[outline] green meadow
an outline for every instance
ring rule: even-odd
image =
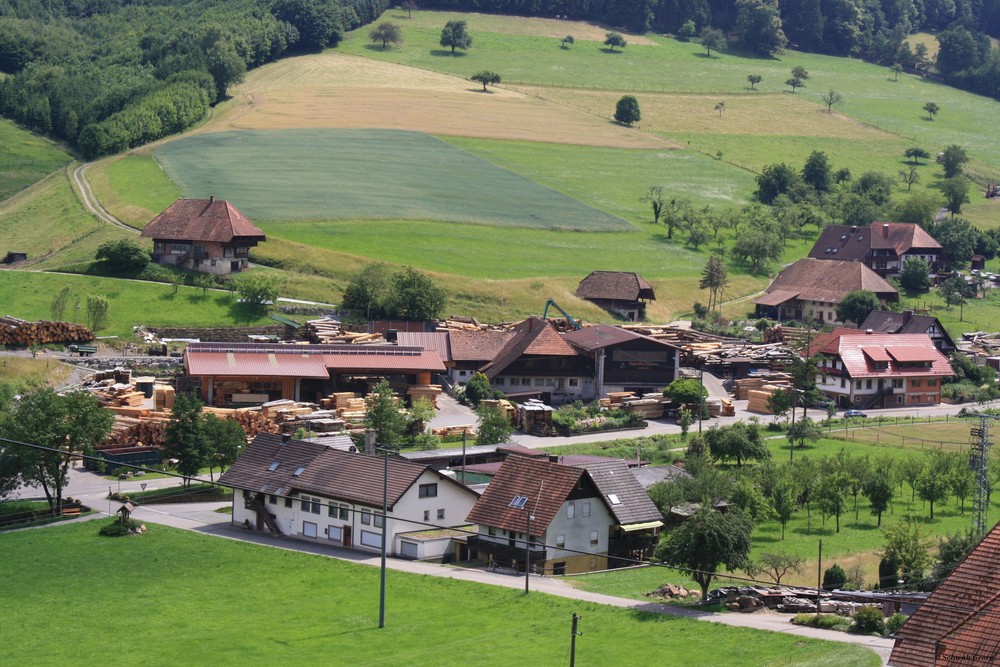
[[[228,199],[253,220],[410,219],[577,231],[630,232],[629,224],[423,133],[380,130],[283,130],[230,132],[195,135],[165,144],[155,152],[165,171],[187,197],[206,197],[213,194]]]
[[[31,665],[119,663],[245,665],[285,664],[422,665],[508,664],[565,665],[569,656],[569,627],[573,612],[582,616],[576,656],[580,665],[657,664],[665,655],[690,664],[822,667],[845,664],[875,667],[878,657],[860,646],[744,629],[563,599],[538,593],[389,571],[386,580],[386,628],[377,629],[379,570],[371,567],[197,534],[154,525],[140,538],[98,538],[96,521],[7,534],[0,542],[0,568],[5,584],[5,620],[11,629],[0,646],[0,660],[6,664]]]
[[[0,120],[0,201],[36,182],[47,175],[69,163],[71,159],[68,153],[51,140],[39,136],[18,127],[8,120]]]

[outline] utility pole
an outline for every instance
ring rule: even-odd
[[[575,667],[575,658],[576,636],[582,636],[582,632],[577,632],[578,625],[578,621],[582,618],[574,612],[572,615],[571,642],[571,646],[570,667]]]
[[[820,604],[822,585],[822,540],[819,540],[819,547],[817,577],[817,589],[816,610],[817,616],[820,612]]]

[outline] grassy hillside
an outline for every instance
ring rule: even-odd
[[[66,151],[51,141],[21,129],[8,120],[0,119],[0,201],[23,189],[70,162],[72,158]]]
[[[0,661],[17,665],[90,664],[105,661],[110,651],[122,662],[156,662],[162,664],[308,664],[320,659],[335,664],[465,665],[470,663],[566,665],[571,613],[580,613],[585,634],[577,642],[577,658],[583,664],[649,664],[665,655],[694,664],[818,667],[841,664],[875,666],[878,656],[859,646],[743,629],[562,599],[541,594],[389,571],[387,577],[386,629],[377,629],[379,569],[299,553],[284,551],[157,526],[141,537],[124,539],[97,537],[98,521],[9,534],[0,543],[0,564],[8,600],[5,616],[19,632],[9,633],[0,649]],[[139,633],[126,640],[114,620],[124,613]],[[52,628],[61,628],[59,641],[52,640]],[[139,567],[141,577],[123,576]]]

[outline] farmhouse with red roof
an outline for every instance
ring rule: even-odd
[[[161,264],[176,266],[192,270],[222,275],[243,270],[247,267],[249,249],[266,239],[265,234],[227,201],[212,198],[206,199],[179,199],[148,223],[140,235],[144,238],[152,238],[154,243],[153,261]]]
[[[942,379],[955,375],[948,360],[937,348],[927,334],[887,334],[839,328],[832,332],[818,335],[810,349],[810,354],[818,354],[821,358],[816,383],[817,389],[836,401],[840,406],[864,409],[934,404],[939,403]]]

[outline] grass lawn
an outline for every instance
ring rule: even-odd
[[[180,188],[164,174],[160,164],[145,153],[112,157],[94,164],[87,170],[87,178],[100,196],[101,203],[108,210],[113,211],[120,220],[140,229],[182,195]]]
[[[169,176],[178,184],[186,197],[206,197],[211,194],[230,200],[252,220],[265,221],[352,219],[402,219],[476,223],[509,227],[580,231],[625,232],[633,230],[626,222],[545,187],[425,134],[382,130],[291,130],[198,134],[165,144],[155,153]]]
[[[314,662],[317,656],[333,656],[336,664],[468,664],[472,655],[486,650],[493,664],[566,664],[571,613],[581,613],[584,636],[577,641],[577,658],[589,664],[651,664],[664,654],[683,662],[719,665],[878,665],[878,657],[859,646],[766,633],[601,606],[521,591],[388,571],[386,630],[376,629],[379,570],[310,555],[282,551],[156,526],[139,538],[99,538],[97,521],[6,535],[0,543],[0,570],[6,583],[6,621],[19,631],[8,634],[0,649],[0,661],[18,665],[85,664],[106,661],[110,650],[121,662],[153,661],[162,664],[296,664]],[[124,641],[119,625],[107,620],[120,617],[126,608],[130,624],[143,630]]]
[[[10,121],[5,119],[0,121],[0,201],[34,183],[70,162],[72,158],[55,142],[22,129]]]
[[[71,369],[68,365],[48,359],[43,353],[36,358],[31,358],[6,355],[0,355],[0,382],[12,382],[16,385],[26,387],[47,385],[52,386],[59,384],[69,377]]]
[[[104,335],[131,336],[133,324],[154,324],[162,326],[216,326],[265,323],[272,321],[256,312],[249,313],[238,304],[230,294],[216,292],[204,297],[200,288],[179,287],[175,295],[173,286],[139,281],[127,281],[89,276],[16,271],[0,271],[0,292],[3,296],[4,312],[28,320],[49,319],[51,299],[64,285],[71,288],[69,303],[65,317],[71,321],[84,322],[86,297],[90,294],[101,294],[108,297],[110,305],[107,323],[97,334]],[[78,297],[81,304],[79,311],[74,311],[73,305]]]

